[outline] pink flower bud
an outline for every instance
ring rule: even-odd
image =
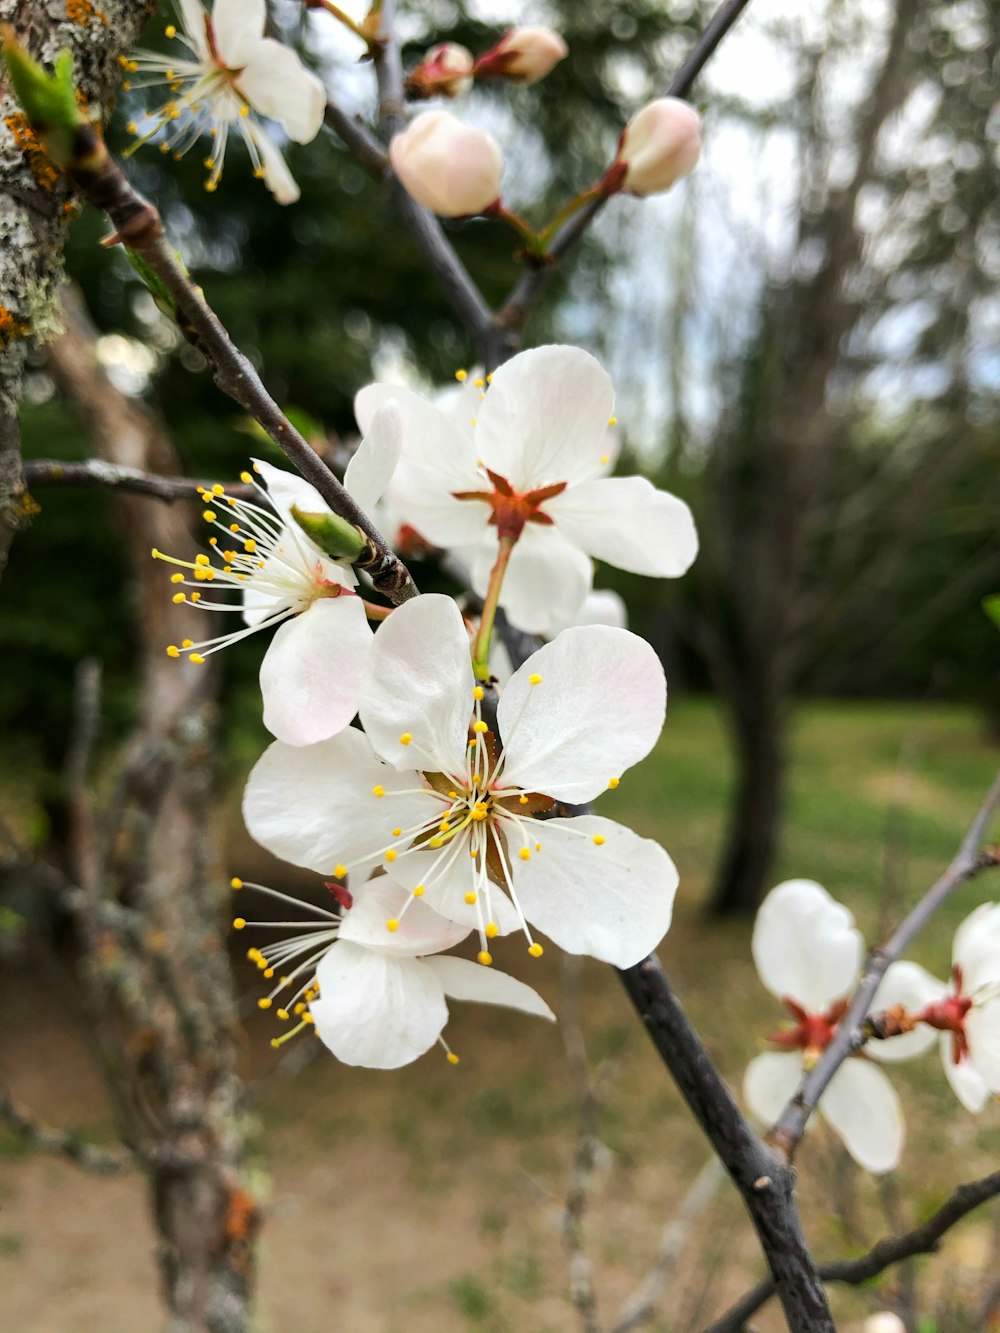
[[[472,86],[474,63],[472,53],[465,47],[455,43],[444,43],[435,46],[428,51],[419,65],[412,70],[406,81],[407,94],[415,98],[428,98],[434,96],[455,98],[466,94]]]
[[[700,154],[700,117],[687,103],[675,98],[661,98],[648,103],[628,121],[620,139],[616,161],[606,177],[606,192],[622,189],[635,195],[644,196],[666,191],[681,177],[692,171]]]
[[[484,78],[499,77],[523,84],[533,84],[546,76],[568,53],[567,45],[557,33],[542,27],[522,27],[509,30],[494,47],[478,58],[475,65],[476,76]]]
[[[492,135],[464,124],[448,112],[430,111],[419,114],[404,132],[394,137],[389,146],[390,161],[399,180],[416,201],[442,216],[459,217],[482,213],[499,200],[503,162],[500,147]]]

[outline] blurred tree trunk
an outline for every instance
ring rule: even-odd
[[[240,1082],[235,1071],[238,1025],[226,944],[225,883],[216,845],[214,757],[217,679],[213,658],[203,667],[166,656],[166,642],[202,638],[205,619],[191,603],[173,605],[163,568],[149,556],[152,547],[188,553],[196,544],[190,506],[123,494],[115,502],[134,569],[133,593],[141,669],[140,717],[125,757],[107,828],[99,838],[78,827],[77,875],[89,902],[80,915],[106,1070],[125,1141],[134,1148],[148,1176],[163,1295],[171,1333],[248,1333],[257,1206],[246,1184]],[[161,423],[110,384],[95,354],[93,333],[77,298],[66,300],[65,331],[49,348],[49,365],[61,390],[80,412],[100,458],[147,471],[178,474],[183,468]]]

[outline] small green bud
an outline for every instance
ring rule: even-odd
[[[123,247],[126,257],[141,280],[152,296],[158,309],[170,319],[176,319],[177,309],[174,299],[153,268],[138,254],[127,246]],[[181,270],[187,272],[178,254],[176,258]]]
[[[85,122],[76,100],[72,52],[65,48],[58,55],[51,73],[36,62],[19,40],[9,24],[2,28],[3,54],[12,88],[33,130],[37,134],[50,158],[57,166],[64,167],[71,161],[74,139],[78,127]]]
[[[291,512],[298,526],[332,559],[354,561],[364,549],[366,540],[360,530],[346,520],[329,512],[313,513],[303,511],[293,505]]]

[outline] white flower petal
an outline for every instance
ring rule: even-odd
[[[802,1077],[803,1067],[800,1052],[765,1052],[754,1058],[745,1071],[743,1083],[743,1097],[752,1114],[764,1125],[771,1126],[776,1122],[785,1106],[794,1094]]]
[[[212,20],[218,52],[228,69],[241,68],[256,52],[256,48],[262,44],[266,18],[265,0],[215,0],[212,12]]]
[[[804,879],[781,883],[767,895],[757,913],[752,940],[752,953],[761,981],[770,992],[780,998],[788,996],[813,1012],[820,1012],[849,993],[856,980],[864,950],[863,939],[849,910],[834,900],[819,884]]]
[[[941,999],[950,989],[917,964],[905,960],[892,964],[887,971],[872,1001],[870,1012],[875,1014],[900,1004],[910,1013],[920,1012],[926,1005]],[[934,1028],[921,1024],[912,1032],[882,1041],[874,1040],[868,1042],[865,1049],[869,1057],[888,1062],[913,1058],[927,1052],[935,1043],[938,1035]]]
[[[1000,1000],[994,999],[984,1004],[975,1004],[966,1016],[965,1029],[973,1065],[992,1093],[1000,1094]]]
[[[260,667],[264,725],[281,741],[293,746],[303,746],[331,738],[346,727],[358,711],[362,684],[367,674],[373,637],[361,598],[343,595],[333,599],[318,599],[308,610],[281,625],[274,636]]]
[[[612,590],[594,590],[588,594],[579,610],[571,621],[559,626],[559,631],[575,626],[588,625],[605,625],[623,629],[628,629],[628,614],[626,604],[620,595]]]
[[[905,1128],[899,1098],[884,1072],[878,1067],[860,1058],[849,1058],[840,1067],[821,1097],[817,1108],[841,1139],[851,1156],[865,1169],[876,1174],[894,1169],[899,1163],[905,1139]]]
[[[592,585],[593,569],[590,559],[562,535],[555,526],[529,524],[525,528],[511,556],[501,594],[501,604],[512,623],[526,632],[547,635],[555,634],[559,625],[571,620],[579,612]],[[494,536],[472,562],[472,585],[483,596],[497,551],[496,540]]]
[[[460,958],[439,956],[425,959],[425,965],[435,973],[442,985],[446,996],[453,999],[503,1006],[555,1021],[555,1015],[542,997],[530,987],[508,975]]]
[[[961,923],[956,932],[953,945],[953,961],[963,969],[963,993],[972,995],[980,987],[1000,982],[1000,904],[984,903],[978,907]]]
[[[394,954],[412,957],[419,957],[453,947],[468,935],[469,927],[445,919],[419,899],[412,899],[411,892],[390,876],[379,876],[354,891],[353,905],[345,915],[340,930],[340,939]],[[391,933],[387,928],[387,920],[398,920],[398,928]]]
[[[952,1035],[948,1033],[940,1033],[940,1053],[946,1077],[952,1089],[963,1106],[975,1115],[982,1111],[990,1099],[990,1090],[970,1058],[963,1058],[957,1065],[953,1058]]]
[[[175,0],[175,5],[180,21],[180,25],[195,47],[198,55],[203,60],[209,60],[211,55],[207,39],[205,23],[207,12],[200,0]]]
[[[362,509],[370,513],[386,491],[400,459],[402,444],[402,420],[394,402],[390,401],[381,406],[374,415],[370,426],[347,466],[344,477],[344,487]]]
[[[561,533],[591,556],[631,572],[656,577],[679,577],[690,567],[698,551],[698,541],[691,510],[681,499],[656,488],[644,477],[634,476],[622,478],[597,478],[572,487],[545,504],[545,510],[554,518]]]
[[[568,953],[586,954],[619,967],[633,966],[655,949],[669,928],[678,881],[677,871],[669,856],[659,845],[610,820],[592,815],[535,824],[530,830],[530,860],[520,860],[514,835],[508,832],[508,844],[511,851],[515,893],[527,920]],[[604,839],[603,845],[594,845],[594,835]]]
[[[616,778],[651,752],[662,730],[666,705],[666,680],[657,654],[646,641],[628,631],[598,624],[568,629],[531,656],[509,681],[498,704],[497,719],[505,755],[503,784],[522,787],[577,804],[596,798]]]
[[[611,379],[593,356],[576,347],[547,346],[522,352],[497,369],[479,411],[475,437],[476,452],[488,468],[506,478],[519,493],[559,482],[576,482],[596,474],[614,401]]]
[[[248,136],[252,139],[261,160],[264,182],[267,187],[279,204],[286,205],[296,202],[300,197],[300,190],[289,168],[281,151],[266,132],[247,121],[242,123]]]
[[[314,139],[322,126],[326,103],[326,96],[323,84],[303,63],[292,49],[270,38],[257,41],[245,60],[236,86],[253,108],[261,114],[280,123],[293,141],[304,144]]]
[[[293,525],[292,508],[296,507],[305,512],[316,513],[330,513],[329,506],[316,489],[298,473],[279,468],[263,460],[253,459],[254,470],[266,485],[268,495],[278,515],[286,525]]]
[[[418,779],[415,773],[399,774],[378,760],[366,735],[350,727],[328,741],[298,748],[274,742],[259,760],[250,774],[243,801],[244,820],[251,836],[265,848],[286,861],[328,875],[338,863],[347,864],[373,855],[391,843],[393,826],[406,828],[434,815],[440,804],[430,793],[400,794],[417,786]],[[372,795],[376,784],[385,790],[384,798]]]
[[[346,1064],[386,1069],[398,1068],[416,1059],[435,1043],[447,1020],[447,1008],[439,979],[420,961],[369,950],[345,940],[334,944],[316,971],[322,995],[309,1005],[319,1036],[336,1057]]]
[[[469,638],[457,606],[450,597],[428,593],[397,608],[379,628],[372,654],[370,678],[362,693],[361,718],[375,750],[394,766],[464,775],[468,730],[472,716],[474,680],[471,665]]]

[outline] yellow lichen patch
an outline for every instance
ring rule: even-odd
[[[5,348],[14,342],[28,335],[30,331],[30,324],[18,318],[5,306],[0,303],[0,348]]]
[[[96,19],[107,28],[108,20],[104,12],[96,8],[91,0],[66,0],[66,16],[69,21],[85,27],[90,25],[91,21]]]
[[[44,189],[51,190],[59,179],[59,171],[50,161],[23,113],[17,112],[5,117],[4,123],[14,139],[16,145],[24,156],[28,167],[38,184]]]

